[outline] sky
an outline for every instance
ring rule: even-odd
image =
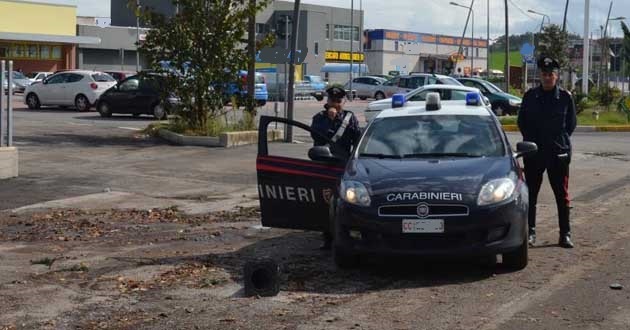
[[[438,34],[461,35],[465,22],[467,13],[466,9],[449,5],[450,0],[354,0],[354,4],[357,9],[361,2],[365,12],[364,21],[365,28],[374,29],[379,28]],[[526,12],[531,9],[549,16],[552,23],[562,25],[564,12],[565,0],[509,0],[509,8],[510,34],[538,31],[543,17]],[[490,37],[494,38],[504,34],[504,0],[456,0],[459,4],[467,6],[474,1],[475,35],[485,37],[487,33],[487,6],[489,1],[490,7]],[[87,16],[110,16],[109,0],[36,0],[42,2],[74,4],[78,6],[78,15]],[[604,25],[610,4],[609,0],[591,0],[590,19],[590,30],[594,36],[600,35],[600,25]],[[584,19],[584,0],[570,0],[567,29],[570,32],[582,35]],[[626,23],[630,25],[630,0],[616,0],[613,4],[611,18],[627,15]],[[302,0],[303,3],[326,5],[349,8],[352,0]],[[612,21],[608,35],[622,37],[619,21]]]

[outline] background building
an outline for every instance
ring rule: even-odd
[[[14,61],[14,71],[19,69],[26,73],[38,71],[54,71],[66,69],[74,69],[76,65],[76,44],[96,45],[101,41],[97,37],[76,37],[76,6],[42,3],[31,1],[18,1],[0,0],[0,59]]]
[[[473,71],[477,73],[485,70],[487,66],[488,45],[485,39],[474,39],[474,47],[470,38],[465,38],[442,35],[393,30],[377,29],[365,31],[365,53],[367,63],[371,73],[378,74],[387,74],[391,71],[397,71],[403,74],[414,72],[432,72],[446,74],[457,72],[457,68],[461,68],[462,74],[470,74],[471,68],[470,55],[474,61]],[[454,68],[450,59],[456,59],[461,41],[464,58],[458,60]]]

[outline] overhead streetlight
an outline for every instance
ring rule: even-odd
[[[545,18],[547,18],[548,22],[548,24],[551,24],[551,21],[549,16],[543,13],[538,12],[530,9],[528,12],[536,15],[543,16],[543,20],[542,21],[540,30],[542,31],[544,24]]]
[[[455,6],[467,9],[470,11],[472,20],[471,25],[471,45],[470,50],[471,64],[470,77],[473,77],[474,73],[474,11],[472,7],[472,2],[470,7],[464,6],[452,1],[448,4]]]

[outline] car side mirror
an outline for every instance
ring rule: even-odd
[[[308,155],[311,160],[324,162],[331,163],[337,163],[343,160],[339,157],[334,155],[330,150],[329,146],[314,146],[309,150]]]
[[[532,156],[537,153],[538,149],[537,145],[533,142],[524,141],[522,142],[517,143],[517,151],[515,154],[515,158],[525,157],[529,157]]]

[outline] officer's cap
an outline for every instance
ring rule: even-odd
[[[333,87],[331,87],[326,90],[327,96],[330,98],[337,99],[341,99],[345,97],[347,95],[346,94],[345,90],[339,87],[335,86]]]
[[[551,72],[557,72],[560,68],[558,61],[550,57],[546,56],[541,56],[543,57],[540,57],[537,63],[538,66],[541,71],[550,73]]]

